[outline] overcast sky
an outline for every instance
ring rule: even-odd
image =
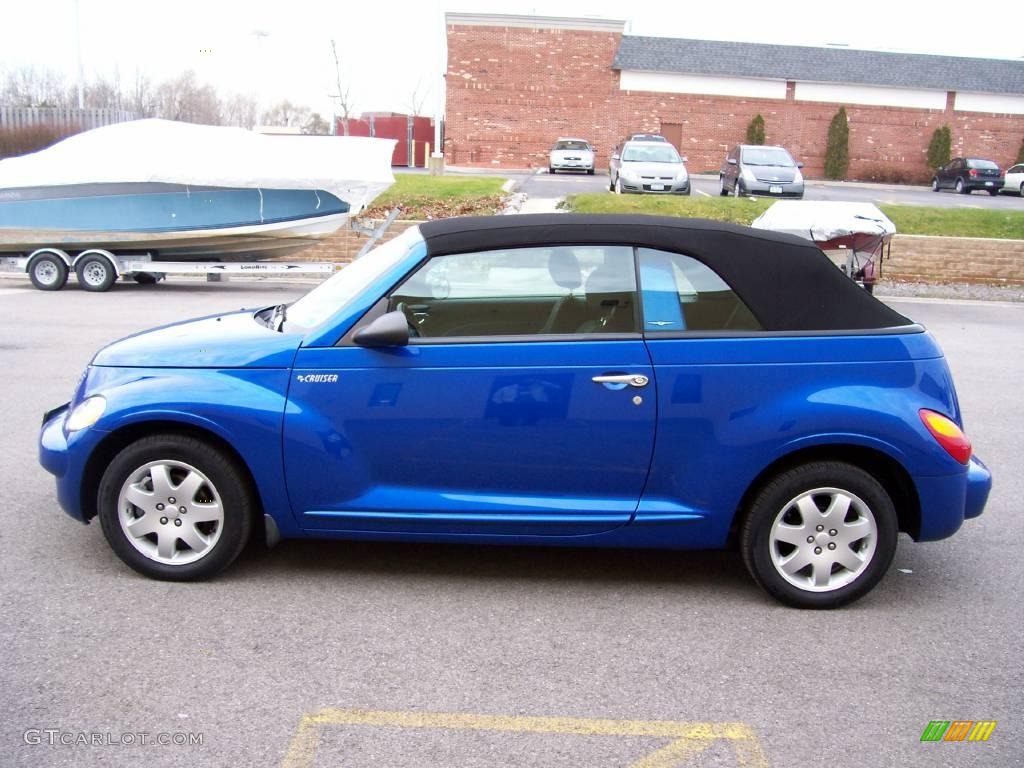
[[[807,45],[846,44],[852,47],[1016,59],[1024,58],[1024,0],[992,0],[982,3],[912,0],[797,0],[716,2],[685,0],[631,4],[620,0],[549,0],[539,3],[492,0],[427,0],[356,2],[349,0],[230,0],[176,0],[164,3],[141,0],[79,0],[85,78],[118,74],[127,85],[139,71],[159,81],[190,68],[221,91],[252,94],[265,106],[287,97],[325,114],[333,113],[334,71],[328,40],[335,38],[357,111],[408,111],[411,95],[416,88],[428,95],[427,112],[434,102],[442,59],[443,11],[461,11],[625,18],[633,34]],[[0,29],[0,67],[30,64],[66,72],[70,78],[77,73],[75,0],[36,0],[32,2],[5,2]]]

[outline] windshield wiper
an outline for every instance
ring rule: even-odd
[[[268,323],[268,327],[275,331],[281,331],[287,318],[287,304],[280,304],[275,306],[270,316]]]

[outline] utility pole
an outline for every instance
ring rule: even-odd
[[[78,109],[84,109],[84,74],[82,54],[81,33],[80,6],[80,0],[75,0],[75,16],[78,75],[77,87]]]

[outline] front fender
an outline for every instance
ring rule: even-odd
[[[147,424],[180,424],[215,435],[233,448],[251,473],[265,512],[273,516],[283,535],[299,535],[285,489],[281,442],[281,433],[290,371],[283,369],[162,369],[93,367],[90,371],[83,393],[84,397],[101,394],[107,399],[107,408],[103,416],[92,429],[109,435],[104,441],[130,430],[135,434]]]

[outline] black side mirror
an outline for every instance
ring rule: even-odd
[[[352,340],[355,344],[366,347],[390,347],[405,346],[409,344],[410,336],[408,320],[403,312],[395,310],[387,313],[375,319],[368,325],[360,329],[353,335]]]

